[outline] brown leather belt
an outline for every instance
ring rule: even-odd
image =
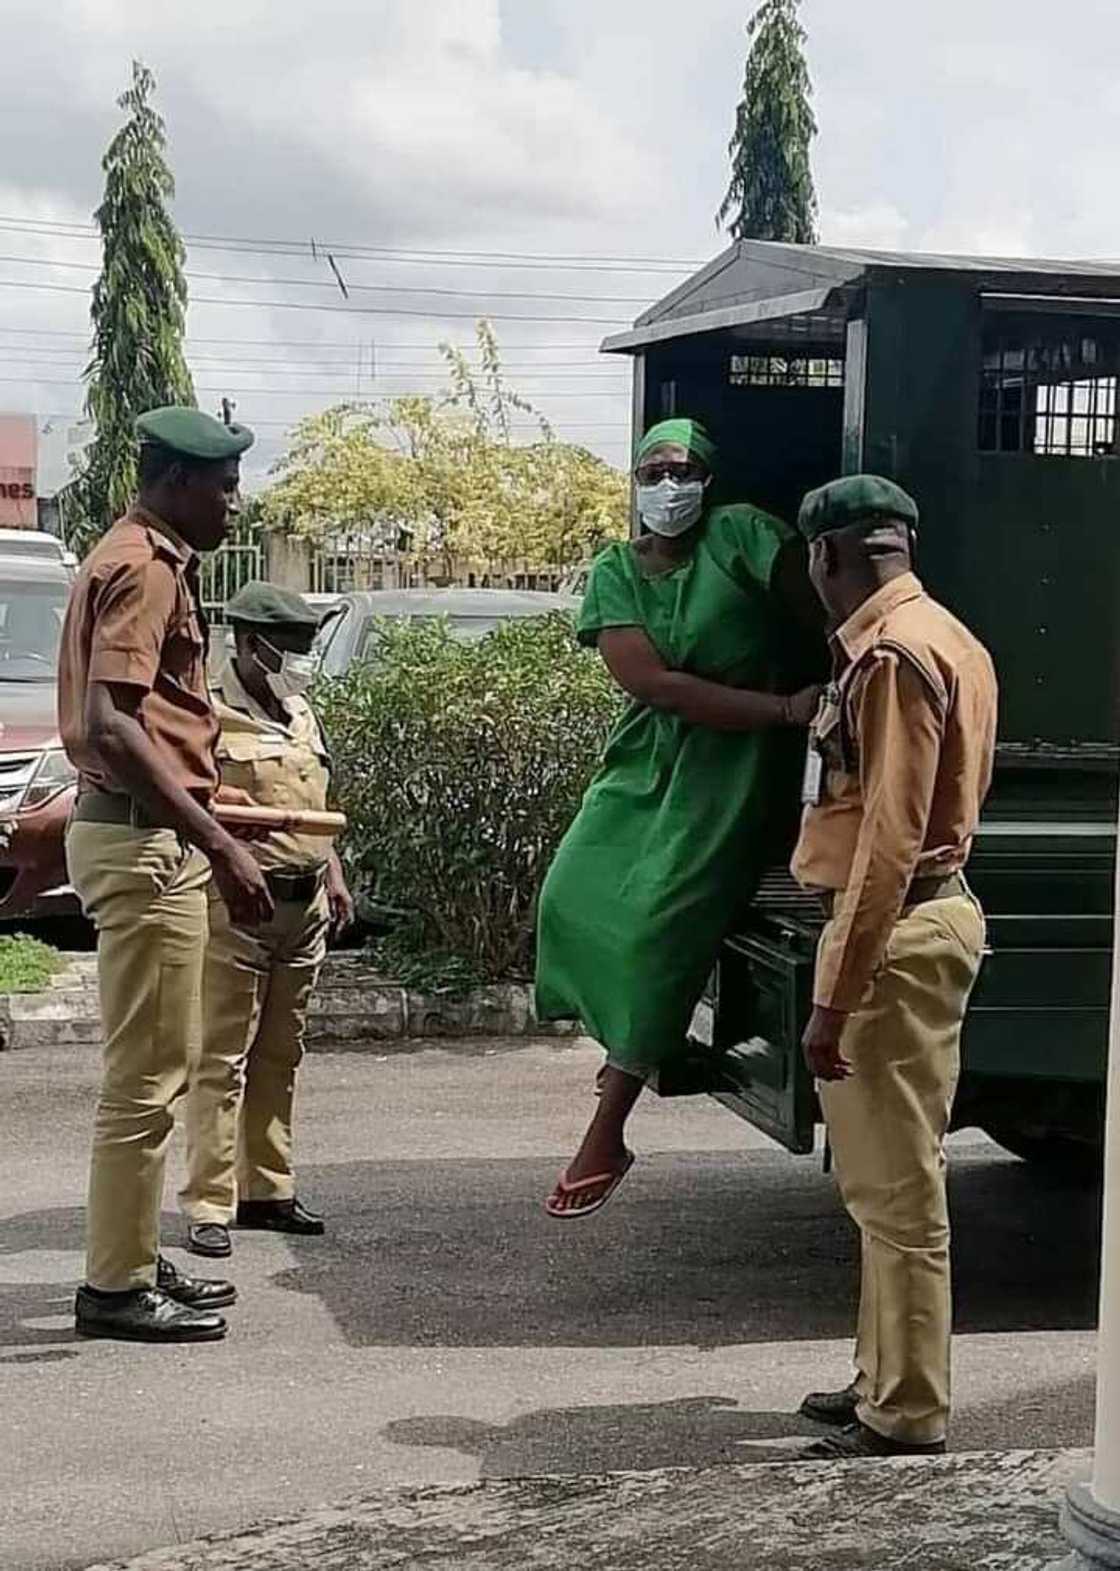
[[[916,878],[910,885],[903,903],[903,911],[932,900],[950,898],[966,894],[967,886],[962,873]],[[820,897],[826,919],[831,919],[836,902],[842,891],[822,891]]]
[[[83,791],[76,799],[71,816],[74,821],[125,826],[146,830],[165,828],[170,826],[158,824],[138,802],[126,795],[99,791]]]

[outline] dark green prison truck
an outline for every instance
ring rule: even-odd
[[[997,774],[969,871],[988,915],[990,948],[967,1022],[955,1124],[980,1126],[1010,1151],[1035,1161],[1092,1165],[1101,1146],[1110,978],[1120,696],[1120,457],[1117,392],[1120,375],[1120,266],[896,254],[742,241],[735,244],[603,347],[632,357],[634,427],[679,413],[704,420],[721,448],[721,489],[792,519],[804,491],[840,474],[871,470],[894,478],[917,498],[922,512],[918,570],[930,590],[982,638],[994,655],[1002,684]],[[692,1053],[663,1093],[709,1092],[797,1153],[811,1150],[818,1108],[798,1045],[810,1004],[813,957],[822,919],[816,901],[793,885],[782,859],[728,938],[692,1030]]]

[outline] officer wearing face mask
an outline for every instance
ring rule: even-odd
[[[187,1179],[179,1198],[189,1222],[189,1247],[196,1253],[218,1258],[231,1254],[229,1225],[296,1234],[322,1234],[325,1223],[297,1199],[292,1169],[292,1111],[309,1001],[325,956],[329,932],[350,922],[354,909],[337,854],[327,841],[284,830],[273,832],[253,846],[276,908],[270,923],[253,929],[235,925],[216,890],[210,897],[210,935],[203,980],[204,1041],[186,1101]],[[303,694],[315,676],[311,647],[319,619],[301,596],[262,581],[244,586],[225,608],[235,639],[235,651],[218,675],[212,699],[221,729],[216,754],[223,784],[240,788],[263,807],[322,810],[328,805],[329,760],[318,721]]]

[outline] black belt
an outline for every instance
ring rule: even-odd
[[[74,821],[125,826],[148,830],[171,827],[159,823],[135,800],[123,794],[95,791],[85,791],[77,796],[71,815]]]
[[[277,902],[309,902],[319,893],[325,871],[321,868],[311,870],[278,868],[265,870],[264,877],[270,892]]]
[[[967,893],[967,886],[964,877],[959,873],[938,875],[914,879],[908,888],[903,904],[903,911],[932,900],[956,897]],[[823,891],[820,896],[826,918],[831,919],[836,902],[843,891]]]

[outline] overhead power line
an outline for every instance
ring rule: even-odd
[[[248,347],[275,347],[354,350],[356,343],[337,340],[285,340],[270,338],[239,339],[230,337],[208,338],[190,334],[184,341],[188,344],[230,345]],[[596,351],[597,339],[589,338],[579,343],[559,343],[543,340],[510,343],[504,340],[500,348],[518,351],[553,352]],[[0,326],[0,331],[12,334],[63,337],[80,340],[87,345],[90,340],[90,331]],[[391,350],[423,350],[433,354],[439,351],[432,341],[421,343],[392,340],[378,341]],[[472,343],[464,347],[464,353],[473,353],[476,346]],[[596,353],[596,360],[603,358]]]
[[[317,379],[359,376],[363,382],[434,381],[448,386],[451,380],[445,367],[427,369],[405,362],[384,362],[379,359],[372,370],[367,357],[359,367],[356,360],[325,362],[319,368],[295,361],[255,361],[192,354],[187,356],[189,365],[212,375]],[[576,383],[583,387],[606,387],[608,391],[629,388],[627,376],[610,370],[559,370],[505,367],[512,374],[506,379],[518,382],[551,382]],[[0,366],[30,367],[29,378],[38,364],[45,370],[57,371],[71,368],[83,380],[89,357],[76,358],[72,351],[60,349],[28,352],[0,344]],[[480,369],[471,367],[472,375]]]
[[[192,296],[193,303],[219,307],[306,311],[346,316],[419,317],[435,321],[461,318],[472,319],[483,317],[493,321],[505,321],[562,324],[588,323],[609,326],[620,326],[629,319],[582,316],[545,316],[488,312],[484,311],[466,312],[437,309],[421,310],[401,307],[337,306],[316,303],[275,300],[224,300],[211,297]],[[0,288],[73,294],[88,296],[90,291],[77,286],[0,279]]]
[[[694,259],[583,255],[568,253],[549,253],[372,246],[361,243],[320,240],[316,236],[316,250],[333,254],[336,258],[381,260],[428,265],[494,266],[500,268],[538,267],[550,270],[646,272],[691,271],[704,264]],[[184,233],[182,237],[189,247],[290,256],[310,256],[310,240],[288,240]],[[59,238],[100,240],[100,233],[93,225],[51,220],[28,220],[13,216],[0,216],[0,229]]]
[[[367,285],[347,283],[349,293],[381,293],[413,295],[434,295],[442,297],[558,301],[598,304],[649,305],[649,295],[629,297],[556,293],[508,292],[485,290],[464,290],[440,288],[423,285]],[[337,282],[325,279],[297,279],[276,277],[217,274],[187,270],[184,276],[189,279],[220,283],[337,290]],[[95,277],[97,270],[84,263],[0,254],[0,263],[41,267],[57,270],[79,271]]]

